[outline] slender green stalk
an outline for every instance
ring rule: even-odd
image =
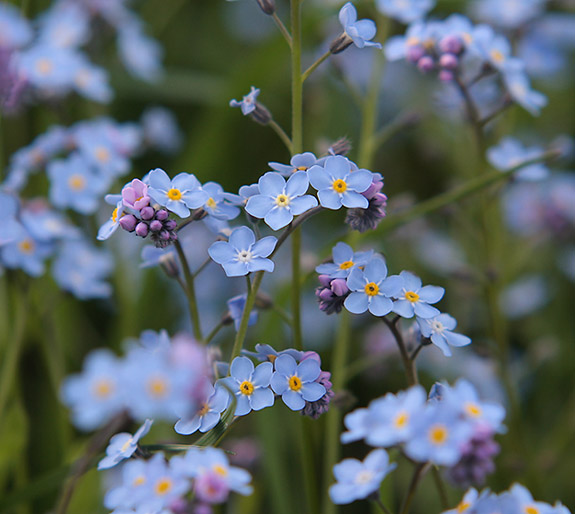
[[[277,26],[284,37],[290,48],[291,50],[292,46],[292,38],[284,24],[275,12],[272,15],[272,17]]]
[[[445,484],[439,470],[437,466],[432,466],[432,473],[440,499],[441,506],[443,511],[448,510],[450,505]]]
[[[373,136],[373,152],[376,152],[378,149],[395,135],[406,128],[416,124],[421,119],[421,115],[415,112],[406,112],[400,114],[376,132]]]
[[[331,51],[327,51],[321,56],[311,65],[304,71],[301,77],[301,81],[304,82],[311,74],[320,65],[331,55]]]
[[[212,261],[211,257],[208,257],[193,274],[193,277],[196,278],[200,273],[204,271],[204,270]]]
[[[279,124],[272,119],[267,123],[276,133],[280,138],[286,147],[289,152],[292,153],[292,147],[293,147],[291,139],[289,137]]]
[[[301,43],[301,4],[302,0],[291,0],[291,32],[292,36],[291,59],[292,89],[292,141],[293,145],[292,150],[294,154],[301,153],[303,146],[303,85],[301,73],[301,56],[302,50]]]
[[[381,320],[385,323],[392,333],[398,346],[409,386],[412,386],[418,384],[418,379],[414,361],[410,357],[401,332],[397,327],[398,317],[391,321],[382,316]]]
[[[341,412],[333,406],[326,414],[325,445],[324,456],[324,480],[323,489],[324,495],[323,514],[335,514],[336,508],[327,495],[328,488],[332,480],[332,468],[338,462],[340,451],[339,436],[341,429]],[[336,337],[331,366],[333,390],[337,392],[342,390],[345,385],[346,376],[345,372],[350,339],[351,316],[347,311],[343,310],[339,315],[340,319]]]
[[[292,280],[291,289],[292,311],[292,329],[294,347],[298,350],[303,350],[303,343],[301,321],[301,283],[300,279],[301,271],[300,255],[301,249],[301,230],[299,227],[293,232],[292,241]]]
[[[374,502],[384,514],[391,514],[390,510],[384,505],[381,499],[379,497],[375,499]]]
[[[303,473],[303,479],[308,508],[311,513],[319,512],[319,502],[317,478],[317,473],[315,472],[314,457],[314,450],[312,442],[310,438],[311,433],[306,428],[304,424],[307,420],[301,415],[297,421],[298,425],[298,437],[299,451]]]
[[[192,323],[194,336],[197,341],[201,341],[203,340],[197,303],[194,282],[194,277],[191,271],[186,257],[182,247],[180,241],[176,240],[174,244],[180,260],[182,267],[186,284],[186,293],[188,301],[189,310]]]
[[[400,510],[400,514],[407,514],[409,511],[412,502],[415,496],[416,491],[420,481],[423,476],[429,468],[429,463],[420,463],[415,467],[408,490],[405,497]]]
[[[219,332],[225,325],[223,321],[220,321],[210,332],[206,337],[204,342],[207,344],[211,342],[212,340]]]
[[[285,324],[291,327],[293,325],[293,321],[291,317],[288,312],[285,311],[281,306],[274,304],[272,308],[273,311],[281,317]]]

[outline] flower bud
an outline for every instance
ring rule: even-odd
[[[162,222],[156,219],[151,222],[149,226],[150,230],[154,232],[158,232],[163,229],[163,225]]]
[[[141,222],[136,225],[135,230],[136,234],[141,237],[145,237],[148,235],[149,229],[147,224],[142,222]]]
[[[423,57],[419,59],[417,63],[417,67],[423,72],[426,73],[434,69],[435,65],[433,59],[429,56],[423,56]]]
[[[449,70],[454,70],[458,65],[458,59],[454,54],[448,53],[446,53],[440,56],[439,63],[440,67]]]
[[[454,35],[446,36],[439,41],[438,46],[441,52],[444,53],[459,54],[463,51],[464,47],[462,40],[458,36]]]
[[[122,216],[119,221],[119,225],[125,230],[129,232],[133,232],[135,228],[138,221],[135,216],[134,216],[130,214]]]
[[[155,211],[152,207],[148,206],[146,206],[140,210],[140,213],[141,219],[148,221],[154,217]]]
[[[276,9],[275,0],[256,0],[259,6],[263,12],[267,15],[273,15]]]
[[[270,112],[266,107],[261,104],[256,102],[254,110],[250,113],[250,117],[256,122],[262,125],[266,125],[272,120],[272,116]]]
[[[353,42],[350,36],[345,32],[344,32],[334,40],[332,42],[330,45],[330,53],[335,54],[340,53],[350,46]]]
[[[411,63],[416,63],[424,56],[425,52],[423,46],[419,45],[411,45],[407,50],[406,59]]]
[[[162,209],[157,211],[155,216],[157,220],[163,221],[167,219],[169,215],[168,211],[164,209]]]
[[[453,80],[454,76],[453,72],[446,70],[441,70],[438,75],[439,79],[443,82],[449,82]]]

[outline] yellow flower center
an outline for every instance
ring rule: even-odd
[[[446,426],[442,424],[437,424],[432,426],[429,432],[429,438],[432,444],[441,445],[445,443],[448,437],[448,431]]]
[[[473,40],[473,38],[471,34],[469,33],[462,33],[462,35],[461,35],[463,39],[466,44],[470,44]]]
[[[272,354],[268,354],[267,357],[270,363],[271,362],[273,364],[277,358],[277,355]]]
[[[291,376],[288,382],[289,388],[293,391],[299,391],[302,387],[302,382],[300,378],[296,376]]]
[[[167,195],[170,200],[178,201],[182,198],[182,194],[180,190],[175,188],[170,188],[172,189],[168,190]]]
[[[207,200],[206,205],[206,206],[212,209],[216,208],[217,204],[215,200],[211,197]]]
[[[355,479],[355,483],[360,484],[364,484],[370,482],[373,478],[373,472],[366,470],[360,471],[357,475]]]
[[[53,63],[49,60],[45,58],[41,59],[36,62],[36,68],[37,72],[43,75],[47,75],[51,73],[53,70]]]
[[[123,452],[127,450],[129,448],[133,441],[133,438],[130,438],[122,445],[121,450]]]
[[[405,298],[409,301],[413,303],[414,303],[418,301],[420,297],[417,293],[410,291],[409,291],[405,293]]]
[[[157,481],[154,489],[155,489],[156,494],[162,496],[168,493],[172,488],[172,481],[168,477],[164,477]]]
[[[160,378],[153,378],[148,381],[148,390],[151,395],[158,398],[165,396],[167,392],[167,385],[164,379]]]
[[[393,423],[396,428],[400,429],[406,426],[409,420],[409,414],[404,411],[398,413],[394,419]]]
[[[208,413],[209,409],[209,405],[206,403],[204,403],[201,408],[198,412],[198,416],[204,416]]]
[[[112,393],[114,388],[112,383],[108,380],[102,379],[96,382],[93,389],[96,396],[100,398],[106,398]]]
[[[482,412],[482,411],[481,407],[476,404],[469,402],[467,403],[466,403],[464,408],[467,414],[471,417],[476,417],[474,418],[481,416]]]
[[[346,261],[341,263],[339,266],[340,269],[345,270],[350,268],[353,267],[354,263],[354,262],[350,260],[351,261]]]
[[[107,162],[110,158],[110,154],[107,148],[103,147],[98,147],[95,152],[96,157],[99,161],[103,162]]]
[[[332,187],[337,193],[344,193],[347,189],[347,184],[344,180],[340,179],[338,179],[333,182]]]
[[[119,213],[119,209],[116,207],[113,212],[112,215],[112,221],[115,223],[117,221]]]
[[[307,171],[308,167],[304,166],[300,166],[295,168],[295,171]]]
[[[495,49],[490,52],[491,56],[494,61],[499,64],[503,62],[505,59],[505,57],[501,51]]]
[[[224,477],[228,475],[228,471],[224,466],[220,465],[216,465],[211,469],[217,474]]]
[[[457,505],[456,510],[458,513],[462,513],[466,511],[471,505],[470,503],[465,501],[462,501]]]
[[[276,196],[275,200],[275,204],[280,207],[286,207],[290,204],[290,200],[288,196],[284,194],[280,194]]]
[[[419,38],[415,37],[412,36],[407,39],[406,44],[409,46],[414,46],[419,44],[420,42]]]
[[[253,384],[249,381],[245,381],[241,383],[239,388],[241,393],[247,396],[251,395],[253,393],[254,389],[254,388]]]
[[[526,514],[539,514],[539,509],[533,505],[528,505],[524,507],[524,510]]]
[[[371,283],[366,284],[364,288],[365,293],[369,296],[375,296],[379,293],[379,289],[378,285],[373,282],[369,282]]]
[[[140,486],[144,484],[146,481],[146,480],[145,476],[141,475],[139,475],[134,479],[132,483],[134,487]]]
[[[85,188],[86,182],[85,178],[82,175],[78,174],[74,174],[68,179],[68,183],[69,187],[73,190],[79,191]]]
[[[27,254],[31,254],[34,250],[35,246],[33,241],[30,239],[24,239],[23,241],[19,242],[18,246],[21,252]]]

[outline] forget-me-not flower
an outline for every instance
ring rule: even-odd
[[[436,4],[436,0],[377,0],[376,5],[377,9],[388,17],[399,20],[400,22],[409,24],[410,23],[423,18]]]
[[[457,324],[456,320],[448,314],[441,314],[429,319],[416,318],[423,336],[431,339],[432,343],[441,349],[445,356],[451,356],[451,351],[449,346],[453,346],[458,347],[465,346],[471,343],[471,338],[451,331],[455,328]]]
[[[148,193],[153,200],[170,211],[182,218],[187,218],[190,214],[190,209],[200,208],[208,199],[208,194],[202,190],[199,182],[194,175],[186,173],[179,173],[172,181],[164,170],[157,168],[149,173],[147,177],[147,182],[149,186]]]
[[[394,302],[392,311],[405,318],[410,318],[416,315],[417,317],[427,319],[439,315],[440,311],[430,305],[439,301],[443,297],[445,290],[441,287],[429,285],[422,287],[421,279],[410,272],[404,271],[399,273],[403,279],[404,283],[402,291]]]
[[[148,433],[153,422],[151,419],[146,419],[143,425],[133,435],[129,433],[120,433],[116,434],[110,439],[110,443],[106,449],[106,455],[98,464],[98,470],[111,468],[123,460],[127,459],[133,455],[137,449],[139,440]]]
[[[222,413],[228,406],[230,402],[230,396],[227,390],[221,386],[215,387],[208,383],[207,386],[207,399],[193,415],[182,417],[176,424],[174,428],[177,433],[187,435],[194,433],[198,430],[203,433],[212,429],[219,421]]]
[[[273,365],[269,362],[264,362],[255,367],[250,359],[246,357],[236,357],[232,362],[230,369],[230,376],[219,381],[232,390],[236,397],[237,403],[235,413],[236,416],[242,416],[247,414],[252,410],[260,410],[266,407],[271,407],[274,403],[274,395],[272,391],[269,387],[273,371]]]
[[[293,156],[290,160],[290,164],[288,165],[275,162],[268,162],[268,165],[275,171],[286,177],[290,176],[297,171],[306,171],[318,162],[318,158],[311,152],[304,152]]]
[[[207,215],[217,220],[231,220],[235,218],[239,215],[240,211],[237,206],[226,203],[226,194],[221,185],[215,182],[207,182],[202,186],[202,190],[207,194],[207,198],[202,206]]]
[[[346,281],[351,293],[345,300],[344,305],[347,310],[355,314],[360,314],[368,310],[375,316],[383,316],[391,312],[393,305],[391,297],[396,297],[400,292],[403,286],[403,279],[399,276],[393,276],[387,277],[387,268],[385,262],[380,258],[373,258],[365,267],[363,271],[357,268],[353,269]]]
[[[267,258],[273,251],[277,242],[277,238],[270,236],[265,237],[256,242],[255,236],[252,230],[247,227],[243,226],[235,229],[231,234],[228,242],[221,241],[217,241],[209,247],[208,252],[211,258],[223,267],[228,277],[242,276],[255,271],[265,271],[272,272],[274,269],[274,262]]]
[[[319,377],[321,371],[319,363],[313,359],[306,359],[297,364],[295,359],[292,356],[284,354],[276,358],[274,362],[275,370],[271,380],[271,387],[276,394],[281,395],[284,402],[290,409],[295,411],[303,409],[306,401],[311,402],[319,400],[326,392],[326,388],[315,380]]]
[[[540,113],[541,109],[547,105],[548,101],[547,97],[543,94],[532,89],[527,75],[523,69],[514,69],[503,76],[504,81],[508,92],[512,99],[531,114],[537,117]]]
[[[356,459],[345,459],[334,466],[333,471],[337,483],[332,485],[329,489],[329,495],[334,504],[347,504],[357,500],[366,498],[371,494],[378,490],[383,479],[397,467],[395,463],[390,464],[388,455],[386,451],[382,449],[377,449],[369,453],[363,462]]]
[[[369,202],[366,197],[361,194],[371,186],[373,179],[373,175],[370,171],[354,168],[349,160],[342,156],[330,156],[325,161],[323,166],[315,165],[308,170],[309,181],[314,188],[318,190],[318,196],[321,206],[335,210],[343,206],[349,208],[368,208]]]
[[[542,156],[544,152],[543,148],[539,146],[526,147],[517,139],[510,137],[504,137],[497,145],[490,147],[487,151],[487,158],[490,164],[502,172],[519,166],[524,162]],[[549,170],[545,164],[541,163],[534,163],[520,168],[515,174],[517,178],[525,180],[539,180],[545,178],[549,175]]]
[[[287,181],[280,174],[273,172],[268,172],[259,179],[258,184],[260,194],[252,196],[247,200],[246,211],[253,216],[264,220],[273,230],[278,230],[288,225],[292,221],[294,216],[301,214],[318,205],[314,196],[305,194],[309,186],[309,180],[305,171],[299,171],[292,174]]]
[[[367,19],[357,20],[357,11],[351,2],[347,2],[340,10],[338,16],[340,22],[344,30],[344,34],[348,36],[358,48],[373,47],[381,49],[382,48],[381,44],[369,41],[376,35],[376,24],[371,20]]]
[[[373,255],[373,250],[354,253],[352,248],[344,242],[338,242],[332,250],[333,262],[321,264],[316,267],[316,272],[327,275],[331,278],[347,278],[353,269],[361,268],[367,264],[371,259]]]
[[[252,86],[251,87],[250,93],[244,96],[242,100],[240,101],[233,99],[228,103],[232,107],[240,107],[243,115],[247,115],[253,112],[256,108],[256,100],[261,90]]]

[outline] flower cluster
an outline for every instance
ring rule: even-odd
[[[502,422],[506,412],[501,405],[480,401],[474,387],[462,378],[452,388],[443,383],[435,387],[428,401],[422,386],[415,386],[396,395],[389,393],[383,397],[372,401],[368,407],[353,411],[344,418],[344,423],[348,431],[342,434],[341,441],[346,443],[363,439],[368,445],[378,448],[400,447],[404,455],[417,462],[427,462],[448,468],[448,474],[457,484],[482,483],[486,475],[494,470],[492,458],[498,451],[498,447],[492,440],[495,434],[504,430]],[[358,498],[350,498],[348,502]]]
[[[61,386],[61,397],[64,404],[71,409],[74,425],[83,430],[93,430],[122,412],[127,411],[132,418],[138,420],[153,418],[176,420],[179,413],[193,411],[206,400],[207,359],[203,348],[186,336],[176,336],[171,340],[165,331],[158,333],[146,330],[139,340],[131,343],[125,356],[121,360],[107,350],[95,350],[87,356],[82,373],[67,377]]]
[[[534,500],[532,495],[529,490],[520,484],[515,483],[509,490],[499,494],[494,493],[487,489],[480,493],[476,489],[472,488],[467,491],[456,508],[446,511],[442,514],[479,514],[495,512],[519,512],[543,514],[570,514],[569,509],[557,501],[553,506],[546,503]]]
[[[106,493],[104,503],[106,507],[113,510],[113,514],[145,512],[149,514],[160,514],[170,512],[192,512],[189,509],[199,512],[211,505],[225,503],[232,491],[244,495],[249,495],[252,491],[250,474],[246,470],[231,466],[224,451],[216,448],[206,448],[192,448],[183,455],[173,457],[168,460],[161,451],[148,460],[132,459],[121,465],[121,481],[112,483]]]
[[[238,357],[233,360],[230,367],[230,376],[217,382],[233,391],[237,401],[235,415],[242,416],[254,410],[259,410],[273,405],[276,395],[281,397],[283,402],[293,411],[298,411],[315,419],[328,410],[330,400],[333,395],[331,390],[330,373],[321,370],[321,360],[316,352],[301,352],[291,349],[278,352],[268,345],[256,345],[256,353],[245,352],[263,361],[255,367],[251,360],[246,357]]]

